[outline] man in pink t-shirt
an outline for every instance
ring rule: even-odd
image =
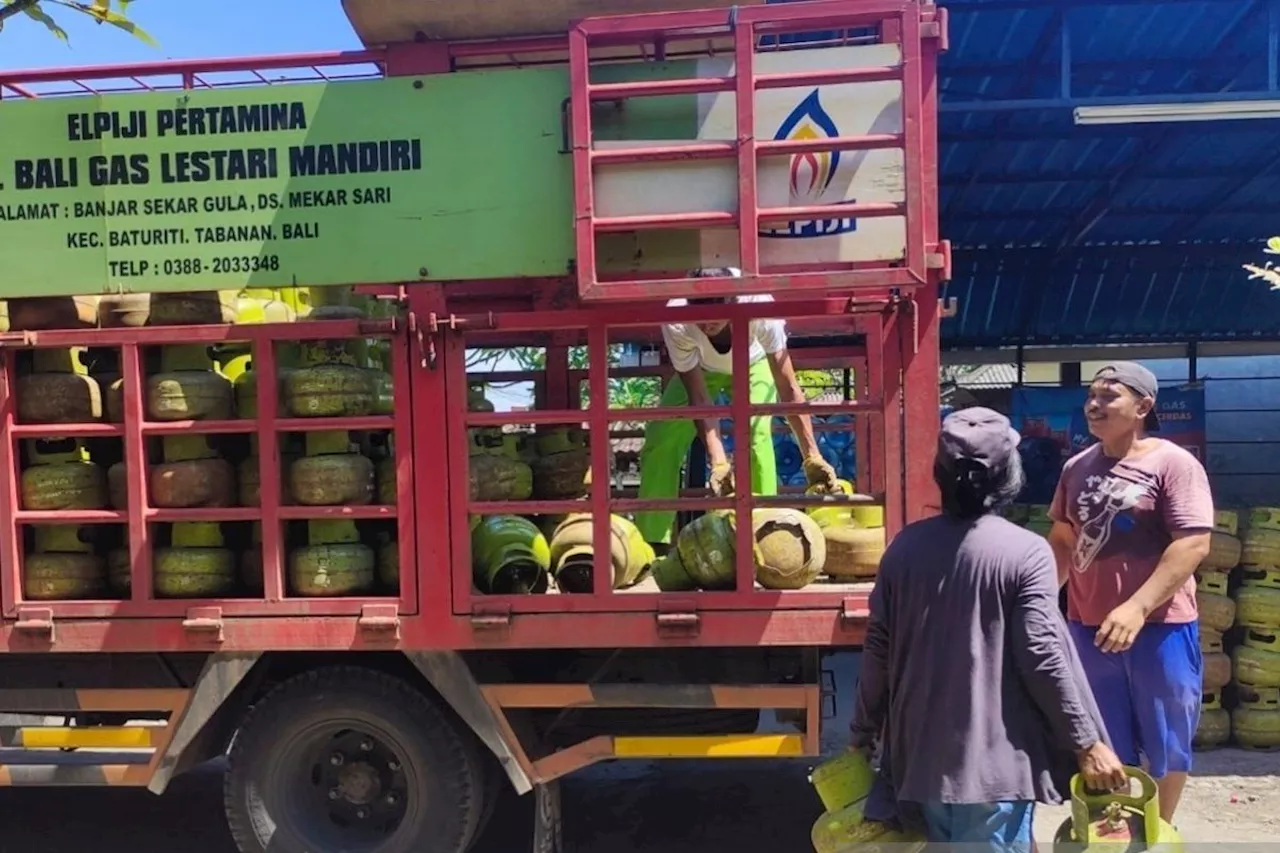
[[[1117,754],[1128,765],[1144,764],[1159,786],[1161,817],[1171,822],[1192,763],[1191,742],[1199,722],[1203,668],[1198,632],[1194,572],[1209,551],[1214,509],[1206,472],[1196,457],[1174,443],[1148,435],[1160,429],[1155,407],[1158,384],[1152,372],[1133,362],[1115,362],[1096,373],[1084,409],[1091,434],[1099,441],[1066,462],[1049,512],[1054,524],[1049,537],[1057,562],[1059,582],[1067,584],[1069,627]]]

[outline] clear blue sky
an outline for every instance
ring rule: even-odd
[[[355,49],[362,47],[344,17],[339,0],[137,0],[130,5],[130,16],[160,43],[153,48],[110,26],[98,26],[83,15],[49,4],[49,11],[70,34],[69,44],[57,40],[41,25],[21,15],[9,20],[0,34],[0,70],[252,55]]]

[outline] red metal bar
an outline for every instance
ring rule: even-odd
[[[924,58],[920,14],[906,14],[905,8],[900,16],[902,23],[902,95],[900,101],[902,106],[904,141],[906,244],[906,265],[923,281],[926,275],[926,244],[928,237],[925,228],[924,187],[924,140],[926,119],[923,86]]]
[[[149,523],[212,522],[246,522],[257,521],[264,517],[264,512],[258,508],[230,507],[162,508],[147,507],[143,515]]]
[[[452,543],[442,562],[452,594],[452,613],[470,614],[473,596],[471,535],[468,516],[470,512],[468,410],[465,356],[466,342],[461,334],[446,332],[437,344],[438,356],[436,371],[445,377],[442,382],[429,375],[419,381],[419,392],[434,382],[441,382],[444,401],[443,419],[439,409],[429,408],[426,394],[415,392],[415,430],[422,430],[417,443],[426,453],[435,450],[434,458],[448,471],[446,499],[439,515],[432,520],[426,503],[423,510],[424,540],[446,531]],[[443,294],[437,290],[411,296],[414,312],[419,313],[444,310]],[[443,431],[445,440],[431,446],[429,437]],[[442,421],[442,425],[427,430],[425,424]],[[425,484],[419,484],[419,492],[424,498]],[[424,375],[419,366],[418,376]]]
[[[590,86],[589,63],[589,50],[586,31],[579,26],[569,32],[569,56],[571,135],[573,158],[575,213],[575,245],[579,295],[585,297],[593,289],[596,266],[596,239],[592,224],[594,217],[594,178],[590,154],[593,147],[593,139],[589,97],[577,93],[587,93]]]
[[[759,211],[758,217],[761,224],[780,222],[830,218],[836,215],[846,218],[875,218],[904,215],[904,205],[892,202],[867,202],[844,204],[833,206],[803,206],[763,209]]]
[[[902,66],[865,66],[857,68],[764,74],[754,76],[754,87],[758,90],[807,87],[860,83],[885,82],[899,79],[902,75]]]
[[[590,153],[591,161],[596,165],[612,165],[647,162],[689,161],[709,159],[725,159],[736,156],[739,146],[734,142],[724,142],[711,141],[640,148],[614,149],[593,149]]]
[[[510,648],[555,650],[566,647],[565,616],[561,611],[523,616],[499,632],[476,631],[468,617],[404,620],[400,641],[388,645],[353,629],[354,618],[344,614],[353,603],[350,599],[283,602],[279,607],[289,612],[282,618],[258,618],[247,610],[254,603],[238,599],[213,602],[223,610],[225,625],[219,652],[283,651],[348,651],[433,648],[472,649]],[[865,608],[869,592],[864,589],[842,594],[824,594],[825,606],[793,605],[796,596],[780,596],[777,604],[760,610],[727,612],[712,601],[700,613],[700,628],[696,637],[675,638],[659,630],[650,607],[624,612],[592,613],[575,610],[582,597],[568,596],[565,609],[573,612],[574,636],[607,640],[612,648],[735,647],[772,647],[857,646],[864,640],[866,623],[844,619],[839,615],[845,601]],[[181,652],[193,648],[178,619],[112,619],[129,606],[120,602],[68,602],[72,620],[58,625],[56,648],[63,652]],[[0,651],[27,653],[48,649],[8,623],[0,627]],[[160,602],[168,606],[186,602]]]
[[[274,427],[280,433],[323,431],[341,429],[364,431],[395,429],[396,423],[394,416],[372,415],[346,418],[341,417],[311,418],[279,418]]]
[[[593,84],[588,87],[589,98],[594,101],[607,101],[635,97],[686,95],[734,91],[736,76],[720,77],[696,78]]]
[[[740,295],[759,294],[776,294],[790,289],[799,290],[826,288],[829,292],[858,288],[913,288],[922,284],[912,271],[902,268],[862,269],[834,272],[772,275],[754,280],[743,278],[684,278],[660,280],[614,281],[591,292],[590,300],[594,303],[633,302],[641,300],[651,300],[656,303],[664,299],[720,295],[730,292]]]
[[[754,553],[753,497],[752,477],[755,461],[751,457],[750,417],[748,411],[750,400],[750,346],[738,345],[731,350],[732,382],[732,398],[731,402],[734,443],[733,456],[735,488],[734,509],[736,517],[735,536],[735,594],[742,596],[750,595],[755,586]],[[750,322],[742,318],[735,318],[731,323],[731,335],[736,342],[751,341]]]
[[[467,425],[473,427],[489,427],[516,424],[582,424],[591,420],[587,410],[522,411],[518,412],[469,413],[466,417]],[[678,420],[705,418],[720,418],[732,416],[733,406],[709,405],[705,406],[658,407],[637,409],[612,408],[607,411],[609,419],[616,422]],[[828,414],[882,411],[882,402],[874,397],[846,402],[749,404],[751,414],[773,416],[812,413]]]
[[[255,390],[259,431],[258,454],[263,572],[263,600],[272,604],[285,600],[284,572],[287,561],[284,551],[284,537],[281,525],[281,505],[283,494],[280,447],[278,383],[273,381],[258,381]],[[278,374],[274,340],[258,340],[253,347],[253,370],[260,377],[272,377]]]
[[[904,139],[903,134],[878,133],[847,137],[807,139],[759,140],[757,146],[760,156],[774,156],[829,152],[834,151],[871,150],[898,148],[902,146]],[[827,210],[824,219],[832,212]]]
[[[145,416],[144,391],[146,383],[141,347],[137,344],[126,344],[122,347],[121,356],[124,402],[125,461],[127,473],[127,490],[128,546],[130,554],[131,600],[136,606],[153,599],[153,559],[149,518],[150,503],[149,490],[149,469],[145,437],[141,429]]]
[[[128,345],[153,346],[181,344],[252,342],[282,338],[279,324],[161,326],[75,330],[24,331],[0,333],[0,346],[33,347],[122,347]],[[385,337],[395,333],[393,320],[304,320],[288,324],[287,339],[295,341],[365,337]]]
[[[130,520],[128,513],[122,511],[106,510],[69,510],[35,511],[19,510],[13,514],[13,521],[18,524],[115,524],[126,523]]]
[[[12,392],[16,381],[16,354],[12,351],[0,352],[0,471],[4,472],[7,482],[0,491],[0,513],[3,517],[3,542],[0,546],[0,594],[3,604],[3,614],[12,616],[21,595],[23,555],[23,531],[11,523],[20,513],[22,504],[20,490],[20,446],[16,444],[15,436],[16,402]]]
[[[394,519],[398,517],[397,507],[381,505],[347,506],[323,506],[281,505],[278,511],[279,519],[286,520],[338,519],[363,520]]]
[[[757,181],[758,158],[755,128],[756,122],[754,76],[754,60],[755,40],[752,25],[748,22],[735,25],[735,75],[736,91],[735,106],[738,152],[738,203],[739,265],[744,275],[754,277],[760,273],[759,226],[761,222]],[[745,333],[747,327],[745,323],[742,327]]]
[[[225,73],[253,70],[277,70],[315,66],[381,64],[384,58],[381,51],[362,50],[358,51],[324,52],[226,58],[196,59],[112,65],[79,66],[0,71],[0,86],[12,88],[18,84],[46,83],[76,80],[125,79],[139,77]]]
[[[123,437],[123,428],[119,425],[113,424],[91,423],[89,424],[57,424],[56,429],[59,436],[74,438],[100,437],[117,438]],[[14,438],[45,438],[51,433],[51,424],[15,424],[8,428],[8,434]]]
[[[610,496],[611,486],[611,447],[607,439],[609,427],[608,347],[609,327],[601,323],[588,329],[588,368],[589,406],[591,433],[591,476],[590,499],[592,518],[593,569],[593,597],[598,600],[606,600],[613,595],[613,574],[611,562],[612,540]]]
[[[689,305],[669,307],[649,301],[640,301],[624,306],[615,306],[608,310],[592,307],[550,311],[520,311],[474,315],[461,315],[454,317],[459,328],[466,330],[470,346],[482,346],[487,332],[494,331],[524,331],[545,333],[549,330],[588,329],[604,321],[614,328],[657,326],[666,323],[695,323],[737,318],[762,319],[783,316],[789,319],[849,317],[850,298],[827,298],[789,299],[784,296],[771,303],[737,303],[717,305]],[[707,279],[670,279],[672,283],[696,283]]]
[[[623,232],[637,230],[651,230],[677,228],[697,229],[719,227],[731,227],[737,224],[737,214],[730,212],[709,211],[684,213],[637,215],[609,217],[600,217],[593,219],[592,224],[596,232]]]
[[[907,447],[903,433],[901,411],[903,405],[905,390],[901,375],[903,367],[902,345],[901,338],[904,323],[899,313],[895,312],[887,317],[879,332],[882,343],[881,354],[881,370],[878,375],[883,383],[883,395],[886,415],[882,421],[886,536],[895,536],[902,526],[906,515],[904,487],[904,460]]]
[[[426,588],[432,590],[440,602],[447,603],[447,573],[427,572],[425,567],[428,562],[434,567],[447,564],[449,541],[447,514],[440,505],[448,497],[437,484],[428,490],[426,511],[433,513],[443,528],[437,542],[419,542],[418,529],[417,446],[414,433],[417,396],[426,396],[428,406],[440,410],[445,406],[440,381],[415,383],[410,353],[410,341],[406,335],[394,340],[391,350],[392,387],[395,399],[393,440],[395,453],[396,489],[396,538],[399,554],[399,611],[403,614],[417,614],[423,611],[421,578],[427,576],[431,583]],[[431,429],[439,432],[427,436],[439,444],[439,454],[445,447],[444,429],[438,417],[431,420]],[[422,471],[439,470],[429,458]]]
[[[878,318],[874,326],[868,318],[860,318],[860,325],[866,337],[867,346],[866,363],[866,373],[860,385],[866,394],[872,393],[872,382],[878,388],[883,400],[888,401],[887,378],[885,371],[883,350],[884,342],[883,332]],[[884,442],[884,430],[889,418],[889,410],[885,408],[882,418],[868,418],[865,430],[869,464],[867,469],[870,475],[869,489],[864,477],[860,488],[879,494],[885,493],[885,466],[887,457]],[[858,439],[862,442],[863,432],[858,432]]]
[[[155,436],[197,434],[215,435],[220,434],[245,434],[254,433],[258,428],[258,422],[253,419],[242,419],[238,420],[208,421],[189,420],[168,422],[145,422],[140,426],[144,435]]]

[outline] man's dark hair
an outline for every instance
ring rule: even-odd
[[[732,267],[708,267],[690,270],[687,275],[691,278],[718,278],[741,277],[741,271]],[[725,297],[692,297],[687,300],[687,304],[693,306],[697,305],[724,304],[730,301]]]
[[[964,520],[977,518],[985,514],[998,512],[1014,502],[1025,484],[1025,478],[1019,454],[1013,452],[1004,465],[990,468],[980,462],[968,459],[948,460],[939,457],[934,464],[934,479],[940,490],[943,510],[947,515]]]

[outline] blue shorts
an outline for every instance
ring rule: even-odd
[[[975,852],[983,848],[1002,853],[1029,853],[1031,848],[1034,813],[1034,801],[1012,801],[976,804],[950,804],[937,801],[924,804],[922,808],[927,840],[935,843],[942,842],[965,843],[974,847]]]
[[[1123,763],[1140,767],[1144,758],[1148,774],[1157,780],[1170,772],[1190,772],[1192,764],[1192,740],[1199,723],[1203,685],[1203,663],[1197,623],[1172,624],[1154,623],[1145,625],[1128,651],[1108,654],[1093,646],[1096,629],[1073,621],[1068,626],[1112,742],[1113,748]]]

